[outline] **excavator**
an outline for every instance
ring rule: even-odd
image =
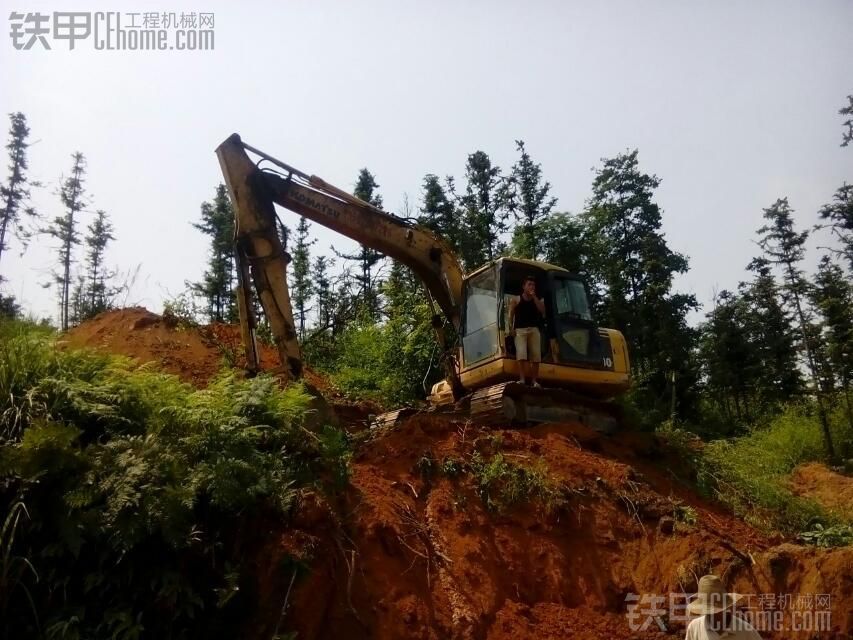
[[[465,275],[459,258],[447,242],[424,226],[379,209],[313,175],[309,175],[244,142],[234,133],[215,149],[234,210],[237,275],[237,304],[249,375],[260,371],[252,287],[267,319],[285,377],[300,379],[303,367],[285,272],[290,258],[283,247],[277,224],[276,204],[404,264],[420,279],[433,312],[432,324],[442,357],[445,379],[434,385],[427,399],[431,411],[448,412],[487,426],[575,420],[601,431],[613,431],[621,421],[615,399],[631,386],[629,356],[625,339],[618,330],[598,327],[591,314],[584,280],[558,266],[532,260],[501,257]],[[532,275],[546,307],[539,389],[521,384],[508,322],[510,301],[521,293],[523,281]],[[377,417],[374,426],[391,425],[411,411],[403,409]]]

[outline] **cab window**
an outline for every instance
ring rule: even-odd
[[[466,364],[473,363],[493,355],[497,352],[497,278],[494,270],[490,269],[470,279],[468,283],[465,304],[465,332],[463,338],[464,359]]]
[[[554,299],[557,316],[566,316],[591,321],[592,317],[590,312],[585,289],[583,283],[577,280],[560,278],[555,282]]]

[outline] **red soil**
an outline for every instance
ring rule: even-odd
[[[329,513],[323,525],[317,523],[317,501],[311,502],[315,516],[312,573],[288,598],[287,628],[296,628],[300,639],[363,638],[445,638],[503,640],[683,637],[683,623],[672,622],[665,633],[652,620],[645,631],[632,631],[625,616],[627,595],[694,592],[698,577],[710,572],[721,575],[733,590],[755,595],[750,603],[757,608],[759,594],[831,594],[833,631],[817,634],[786,632],[761,634],[766,638],[847,638],[853,629],[853,548],[826,551],[778,543],[682,487],[664,469],[667,461],[652,437],[603,437],[577,425],[545,425],[525,431],[501,431],[498,443],[493,432],[421,414],[363,446],[353,461],[351,488],[335,511],[349,515],[341,523]],[[424,460],[470,460],[475,450],[487,457],[498,452],[512,462],[546,465],[550,478],[562,486],[569,502],[549,513],[535,499],[498,514],[485,509],[471,475],[423,474]],[[280,612],[290,573],[277,577],[267,576],[258,609]],[[674,504],[692,507],[697,518],[694,526],[673,520]],[[263,563],[281,553],[276,540],[262,551]],[[260,615],[251,635],[260,637],[270,629]]]
[[[791,490],[797,495],[814,499],[829,510],[837,513],[843,517],[853,519],[853,477],[843,475],[833,471],[821,463],[814,462],[801,465],[793,471],[789,482]]]
[[[163,370],[178,376],[186,382],[198,387],[204,387],[227,365],[240,369],[246,366],[239,326],[217,323],[204,326],[182,326],[172,319],[155,314],[142,307],[134,307],[102,313],[66,333],[65,340],[69,346],[93,348],[135,359],[143,363],[155,361]],[[378,413],[378,409],[369,403],[356,403],[343,398],[325,378],[306,367],[302,375],[308,387],[324,397],[342,419],[350,422],[363,420],[371,413]],[[280,360],[277,350],[272,346],[258,341],[261,370],[273,373],[280,371]]]
[[[850,638],[853,631],[853,547],[828,551],[787,544],[758,532],[689,489],[689,469],[651,435],[626,432],[607,438],[578,425],[544,425],[528,430],[487,430],[434,416],[416,415],[393,429],[374,434],[355,451],[349,487],[330,503],[318,494],[306,494],[288,526],[267,524],[259,528],[253,596],[257,611],[244,637],[272,637],[275,628],[296,630],[300,640],[343,638],[389,640],[408,638],[497,640],[683,638],[683,624],[671,622],[664,632],[653,621],[645,631],[631,631],[626,616],[626,595],[694,591],[698,577],[711,571],[723,577],[732,589],[744,593],[831,594],[833,632],[761,634],[768,639]],[[204,385],[219,371],[225,353],[239,364],[239,331],[230,325],[182,329],[139,307],[101,315],[68,333],[71,346],[90,346],[160,364],[192,384]],[[451,477],[439,469],[447,458],[469,464],[477,451],[486,460],[499,452],[509,462],[545,469],[550,482],[559,487],[565,502],[547,510],[539,499],[528,500],[500,512],[488,511],[478,493],[477,479],[467,471]],[[272,370],[279,364],[275,350],[262,346],[262,361]],[[309,382],[331,397],[335,393],[323,379],[308,372]],[[824,494],[823,479],[815,479],[814,490]],[[818,477],[807,469],[797,482]],[[675,518],[676,508],[692,517]]]

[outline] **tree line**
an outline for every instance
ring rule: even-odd
[[[112,307],[120,288],[113,283],[118,272],[105,265],[106,247],[115,239],[113,226],[106,212],[102,210],[90,211],[91,202],[86,187],[86,157],[78,151],[73,153],[70,174],[59,181],[57,192],[64,212],[49,220],[37,211],[32,202],[32,189],[45,186],[29,177],[28,150],[30,146],[30,130],[25,114],[18,112],[9,114],[10,124],[6,148],[9,160],[7,178],[0,188],[1,207],[0,212],[0,266],[10,247],[10,237],[16,237],[23,255],[34,236],[44,236],[56,240],[57,264],[52,273],[52,281],[46,285],[56,287],[59,310],[59,327],[64,330]],[[0,293],[0,316],[15,316],[22,311],[14,296]],[[91,215],[84,237],[80,230],[84,215]],[[79,246],[86,246],[82,262],[77,254]],[[0,271],[0,284],[6,280]]]
[[[622,330],[631,349],[634,384],[629,400],[647,422],[701,420],[716,432],[736,430],[794,399],[813,398],[822,417],[833,403],[841,403],[853,424],[849,385],[853,375],[853,291],[853,185],[843,183],[819,211],[821,224],[835,240],[835,248],[824,249],[815,273],[804,272],[805,245],[814,229],[796,227],[793,205],[783,196],[763,209],[764,224],[756,230],[757,253],[747,265],[747,279],[718,293],[699,326],[688,324],[688,315],[700,308],[695,296],[675,289],[674,279],[689,270],[689,258],[669,245],[662,230],[662,211],[654,198],[661,179],[641,168],[637,149],[603,159],[593,174],[592,193],[581,212],[560,211],[540,163],[534,161],[523,141],[517,140],[515,162],[504,170],[482,149],[468,155],[461,178],[429,173],[422,178],[419,202],[405,201],[399,214],[432,229],[454,248],[468,271],[502,255],[546,260],[585,277],[598,324]],[[309,222],[301,217],[293,229],[280,225],[281,239],[292,257],[289,276],[296,323],[309,366],[328,372],[343,388],[394,402],[416,400],[441,374],[430,326],[431,311],[419,283],[408,269],[364,246],[354,253],[317,251]],[[7,179],[0,187],[0,275],[13,235],[25,251],[32,236],[40,233],[56,241],[57,266],[53,274],[63,330],[113,305],[116,296],[115,271],[105,266],[105,251],[115,234],[108,215],[92,209],[86,186],[86,160],[82,153],[73,153],[70,173],[61,180],[57,191],[64,212],[47,222],[32,205],[31,190],[43,186],[28,175],[29,126],[23,113],[10,114]],[[226,188],[219,184],[194,226],[209,238],[209,256],[201,280],[187,285],[207,321],[236,322],[234,218]],[[379,179],[365,167],[356,176],[353,195],[382,208]],[[853,143],[853,96],[848,96],[842,140],[842,147]],[[20,311],[13,296],[0,295],[0,308],[8,315]],[[85,238],[79,229],[87,214],[90,218]],[[834,448],[826,428],[827,449]]]

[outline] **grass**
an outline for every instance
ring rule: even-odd
[[[812,530],[819,524],[823,527],[845,524],[829,513],[815,501],[796,496],[787,488],[786,481],[796,465],[812,461],[827,461],[820,423],[809,405],[792,405],[765,426],[753,429],[748,435],[730,440],[719,440],[708,443],[696,457],[700,488],[725,504],[751,524],[767,531],[780,531],[791,536]],[[849,454],[853,437],[841,411],[837,410],[831,415],[832,435],[837,448]]]
[[[472,455],[470,467],[476,483],[477,492],[488,510],[500,512],[520,503],[539,502],[547,513],[552,513],[564,506],[565,498],[561,485],[550,477],[547,466],[541,459],[531,465],[525,465],[509,461],[501,452],[488,459],[483,458],[478,452]]]

